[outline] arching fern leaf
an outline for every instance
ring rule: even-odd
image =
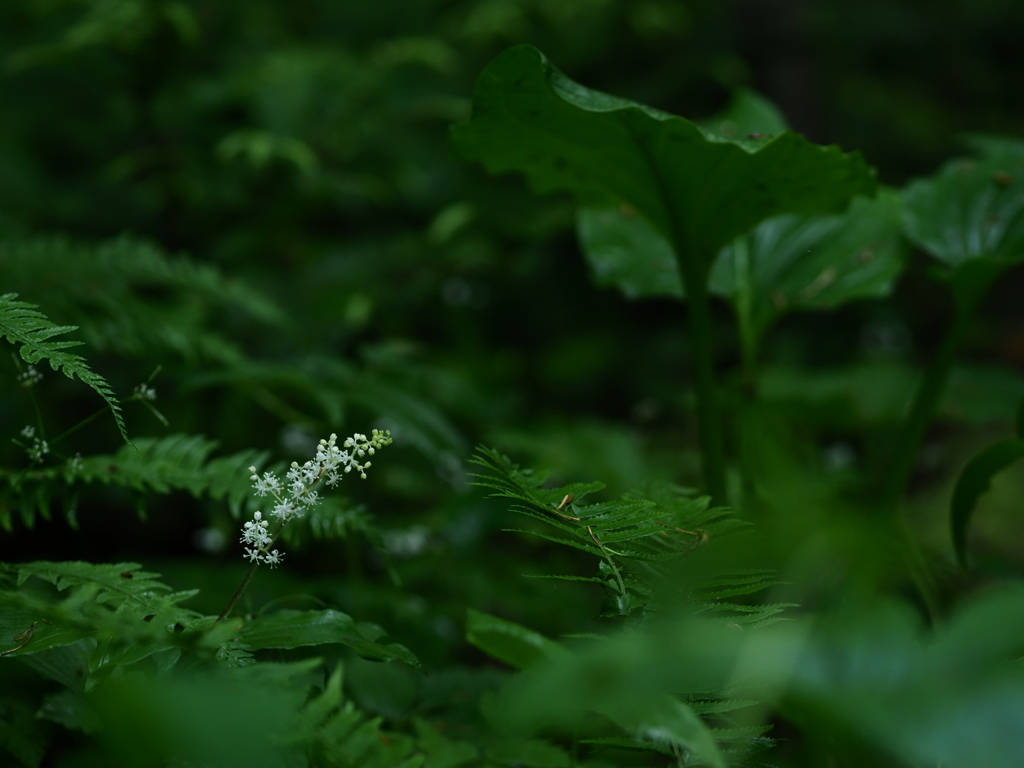
[[[0,267],[8,286],[23,295],[46,297],[44,305],[49,313],[77,324],[86,343],[98,350],[112,349],[125,356],[170,352],[187,360],[205,359],[225,363],[238,362],[245,357],[235,341],[217,330],[217,320],[227,312],[272,325],[284,325],[288,318],[276,305],[241,281],[227,277],[214,267],[180,255],[170,255],[151,243],[135,238],[121,237],[96,243],[82,243],[59,237],[39,237],[0,244]]]
[[[122,437],[129,442],[119,403],[106,381],[90,369],[83,358],[66,350],[71,347],[78,346],[81,342],[65,340],[54,341],[54,337],[76,330],[76,326],[59,326],[51,322],[35,305],[17,300],[17,293],[8,293],[0,296],[0,335],[19,347],[20,356],[31,365],[46,359],[54,371],[60,371],[72,379],[77,378],[97,392],[109,406]]]
[[[604,585],[609,599],[603,615],[620,617],[660,610],[669,605],[686,606],[686,610],[719,614],[734,624],[751,625],[775,621],[788,604],[741,603],[735,599],[755,595],[778,583],[774,570],[767,568],[733,567],[737,560],[719,542],[738,539],[734,534],[749,531],[750,525],[735,517],[728,509],[711,507],[709,497],[690,497],[677,488],[654,488],[619,499],[585,504],[583,498],[603,488],[602,483],[577,483],[558,488],[544,488],[545,476],[517,466],[495,450],[481,447],[472,461],[486,471],[475,475],[477,485],[492,489],[496,496],[515,500],[514,511],[545,524],[546,529],[509,529],[578,549],[600,558],[596,576],[550,575],[542,577],[593,581]]]
[[[38,515],[49,519],[51,507],[59,504],[70,523],[75,524],[76,501],[82,485],[97,483],[127,488],[144,493],[168,493],[174,491],[185,491],[195,497],[226,501],[235,518],[253,501],[249,467],[263,465],[268,457],[265,452],[250,450],[210,459],[217,443],[202,436],[175,434],[160,438],[138,438],[132,446],[124,446],[114,453],[75,458],[60,465],[16,471],[0,469],[0,481],[6,481],[0,488],[0,527],[10,530],[12,512],[17,511],[25,525],[30,527]]]

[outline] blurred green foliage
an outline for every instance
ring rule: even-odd
[[[976,480],[956,543],[973,570],[956,570],[946,511],[959,469],[994,442],[1009,439],[1024,383],[1020,269],[1004,268],[960,337],[961,349],[913,467],[901,526],[879,523],[875,509],[905,406],[956,305],[924,254],[943,234],[912,225],[910,241],[885,252],[862,295],[872,298],[825,313],[826,300],[785,315],[765,275],[755,304],[759,401],[748,403],[733,269],[712,307],[731,457],[730,494],[760,539],[714,565],[772,567],[781,572],[763,601],[797,603],[822,619],[747,641],[682,619],[655,636],[619,634],[605,644],[578,638],[571,664],[515,679],[483,654],[482,630],[537,644],[609,631],[591,554],[512,533],[508,507],[468,485],[472,447],[482,442],[551,473],[554,485],[604,481],[603,500],[701,482],[686,314],[672,298],[631,301],[602,285],[593,247],[583,259],[569,199],[534,196],[518,178],[493,178],[453,157],[448,127],[468,119],[477,74],[508,45],[533,43],[578,83],[699,121],[723,112],[739,88],[761,92],[809,140],[860,151],[893,190],[965,153],[962,132],[1024,136],[1018,93],[1024,69],[1018,38],[1024,6],[1014,0],[920,2],[756,0],[382,0],[374,1],[28,0],[0,5],[0,294],[16,293],[84,346],[74,348],[119,398],[131,446],[125,445],[98,390],[50,373],[31,390],[17,386],[26,361],[0,362],[0,435],[16,438],[27,424],[49,437],[50,457],[36,463],[11,439],[0,444],[0,561],[140,562],[163,575],[156,593],[199,590],[167,623],[216,616],[245,572],[236,540],[239,516],[254,510],[244,468],[308,457],[320,436],[384,427],[397,439],[370,482],[355,484],[290,532],[287,566],[260,572],[238,607],[272,622],[315,614],[345,637],[333,646],[256,648],[261,665],[212,673],[214,656],[97,604],[78,632],[127,633],[152,653],[139,660],[115,643],[127,673],[89,698],[90,664],[106,652],[89,636],[34,656],[0,659],[0,751],[25,765],[153,764],[172,757],[226,766],[290,760],[295,747],[321,765],[663,765],[687,744],[718,761],[688,711],[756,747],[767,722],[783,740],[751,763],[789,765],[1018,764],[1012,736],[999,728],[1021,718],[1015,625],[992,635],[1002,616],[1019,614],[1019,594],[998,592],[975,604],[974,594],[1020,574],[1024,476],[1016,464]],[[62,593],[29,579],[0,611],[4,648],[45,615],[59,623],[96,597],[89,578]],[[665,726],[621,711],[622,701],[651,700],[684,690],[688,709]],[[700,685],[756,688],[744,715],[699,694]],[[956,161],[912,187],[918,209],[957,201],[927,194],[963,165]],[[408,649],[428,672],[362,660],[368,647]],[[646,748],[604,737],[609,721],[647,733]],[[560,710],[542,733],[529,722],[529,699]],[[751,233],[753,263],[786,233]],[[925,700],[918,719],[900,729],[877,713],[911,710]],[[164,676],[177,652],[194,661],[191,677]],[[909,538],[933,583],[922,585],[903,545]],[[896,284],[889,257],[914,247]],[[988,156],[1012,146],[990,138],[971,145]],[[132,392],[145,381],[159,393],[151,408]],[[924,652],[924,616],[944,627]],[[922,226],[958,217],[948,208],[921,215]],[[1019,258],[1019,239],[1011,229],[1002,258]],[[693,559],[697,571],[722,551],[711,547]],[[813,664],[787,679],[795,653]],[[252,733],[269,734],[269,752],[253,748]],[[578,714],[588,694],[603,715]],[[580,582],[525,577],[576,573]],[[3,571],[5,595],[23,577]],[[705,662],[708,680],[685,677]],[[81,474],[65,472],[81,453]]]

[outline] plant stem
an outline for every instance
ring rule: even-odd
[[[897,438],[891,461],[891,468],[884,484],[880,510],[882,514],[891,517],[896,515],[929,423],[933,417],[950,375],[956,354],[983,293],[984,286],[974,290],[961,292],[955,295],[956,300],[953,320],[944,337],[937,352],[920,380],[909,413]]]
[[[658,164],[650,158],[650,165],[661,199],[666,202],[666,233],[677,262],[685,296],[688,317],[695,390],[704,486],[714,504],[727,505],[724,431],[720,419],[714,370],[713,336],[707,280],[716,252],[705,253],[688,237],[684,218],[677,213],[682,209],[675,202],[673,188],[660,173]]]
[[[736,288],[735,304],[741,349],[741,376],[743,390],[751,400],[757,400],[757,374],[756,370],[759,340],[759,335],[754,323],[753,292],[749,247],[746,236],[740,236],[733,241],[732,246]]]
[[[218,623],[226,617],[241,596],[253,577],[259,564],[259,560],[252,560],[250,567],[237,590],[230,599],[227,605],[214,623]],[[282,521],[277,527],[271,539],[270,543],[265,546],[264,552],[270,549],[276,542],[280,536],[284,526],[287,521]],[[306,493],[319,481],[320,477],[318,476],[305,491]]]
[[[215,625],[225,618],[232,609],[245,590],[254,575],[260,562],[253,560],[247,572],[240,585],[230,599],[228,603],[214,623]]]
[[[713,337],[709,297],[706,284],[707,272],[701,262],[711,263],[700,254],[684,254],[677,245],[676,256],[685,291],[690,333],[691,357],[694,373],[694,384],[697,401],[697,414],[705,489],[715,504],[727,504],[724,440],[718,404],[714,368]]]
[[[65,438],[87,425],[100,416],[108,412],[108,408],[101,408],[75,425],[69,428],[59,435],[51,440],[51,444],[56,445]]]

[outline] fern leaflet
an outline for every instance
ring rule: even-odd
[[[75,330],[76,326],[57,326],[38,310],[36,305],[18,301],[16,292],[0,295],[0,335],[19,347],[20,356],[31,365],[47,359],[53,370],[62,372],[72,380],[76,377],[96,391],[109,406],[119,430],[125,442],[129,442],[119,403],[106,381],[90,369],[83,358],[65,350],[82,343],[68,340],[53,341],[53,337]]]
[[[750,528],[725,508],[712,508],[707,497],[690,498],[675,488],[653,488],[615,500],[584,504],[582,498],[604,487],[601,483],[577,483],[558,488],[544,488],[546,475],[517,467],[495,450],[481,447],[472,461],[487,472],[474,475],[478,485],[492,489],[494,496],[513,499],[512,510],[543,523],[556,531],[511,529],[583,551],[600,558],[596,577],[551,575],[547,578],[599,581],[606,589],[609,598],[603,615],[622,616],[659,610],[663,607],[685,605],[689,611],[718,614],[735,624],[754,625],[776,620],[789,604],[749,604],[732,602],[736,598],[751,596],[779,583],[773,569],[731,569],[729,557],[716,559],[704,553],[711,548],[720,551],[721,546],[707,546]]]

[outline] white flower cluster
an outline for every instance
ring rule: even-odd
[[[156,389],[145,383],[137,385],[134,389],[134,393],[139,400],[154,401],[157,399]]]
[[[19,385],[26,388],[30,388],[42,380],[43,376],[36,368],[34,365],[28,365],[25,371],[18,374],[17,379]]]
[[[292,463],[283,482],[275,473],[269,471],[260,476],[254,466],[249,468],[257,496],[271,496],[276,502],[269,515],[280,521],[274,534],[269,533],[269,522],[260,511],[255,512],[253,521],[247,521],[243,526],[240,542],[246,544],[245,555],[250,560],[274,566],[280,563],[284,555],[278,549],[270,549],[283,525],[319,502],[319,493],[313,488],[322,479],[331,487],[337,484],[345,473],[356,471],[364,479],[371,462],[362,460],[393,442],[389,432],[374,429],[369,437],[358,433],[346,439],[340,448],[337,444],[337,435],[332,433],[328,439],[320,441],[314,458],[300,466],[296,461]]]
[[[25,445],[16,440],[14,442],[24,447],[29,457],[33,461],[41,461],[50,451],[47,441],[37,436],[34,427],[27,425],[21,431],[21,435],[26,438],[32,440],[31,445]]]

